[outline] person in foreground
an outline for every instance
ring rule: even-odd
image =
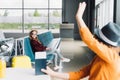
[[[86,7],[86,3],[84,2],[83,2],[79,4],[78,13],[77,11],[76,17],[79,29],[80,34],[82,38],[82,39],[92,51],[96,54],[94,58],[91,63],[79,70],[80,71],[66,73],[62,73],[56,72],[51,69],[48,66],[46,70],[44,69],[40,69],[44,72],[51,76],[60,78],[66,80],[79,80],[85,77],[89,76],[88,80],[120,80],[120,26],[119,26],[116,24],[111,22],[106,25],[101,29],[96,29],[95,32],[95,36],[91,34],[91,33],[84,22],[82,18],[84,11]]]
[[[54,69],[56,70],[63,67],[58,66],[57,63],[57,57],[58,59],[57,55],[58,56],[60,57],[62,62],[69,62],[70,60],[70,59],[63,57],[58,50],[56,50],[52,53],[50,53],[48,52],[52,49],[51,48],[44,46],[38,39],[37,35],[38,31],[36,30],[31,30],[29,34],[30,40],[30,42],[32,49],[34,53],[37,52],[42,51],[46,51],[48,55],[49,54],[54,54],[55,56],[55,57],[54,61],[55,65]]]

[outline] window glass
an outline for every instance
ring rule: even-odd
[[[22,10],[12,10],[2,9],[4,10],[0,10],[0,30],[4,30],[5,32],[9,32],[13,31],[11,32],[16,32],[16,30],[21,31],[19,30],[23,28],[21,27],[22,23]]]
[[[96,24],[95,22],[96,27],[97,27],[101,28],[109,22],[113,22],[113,17],[114,7],[114,3],[113,5],[114,1],[115,0],[97,0],[96,3],[95,9],[96,13],[95,12],[96,18]]]
[[[59,28],[59,24],[61,23],[62,19],[61,20],[62,16],[61,14],[62,12],[62,0],[0,0],[0,30],[3,30],[7,32],[7,31],[10,32],[12,31],[10,30],[14,30],[11,32],[21,32],[25,33],[31,30],[32,29],[36,29],[44,31],[45,30],[51,30],[53,32],[58,32]]]
[[[22,0],[0,0],[0,8],[22,8]]]
[[[48,8],[48,0],[24,0],[24,7],[27,8]]]
[[[62,19],[62,14],[61,10],[50,10],[50,14],[49,12],[50,17],[48,18],[50,18],[49,21],[50,25],[49,23],[49,29],[50,29],[54,32],[59,32],[60,25],[59,24],[61,23]]]
[[[49,0],[50,2],[50,8],[62,8],[62,0]]]
[[[37,9],[33,10],[25,10],[24,13],[24,23],[25,27],[24,27],[27,32],[28,29],[28,31],[32,29],[42,30],[46,30],[47,29],[48,31],[48,10],[40,10]]]

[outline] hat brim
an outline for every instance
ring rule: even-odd
[[[118,42],[116,42],[116,45],[115,45],[110,42],[105,41],[100,35],[99,33],[100,29],[99,28],[95,28],[94,30],[94,34],[99,38],[105,42],[113,46],[120,46],[120,38]]]

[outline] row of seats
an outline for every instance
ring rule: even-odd
[[[55,47],[57,49],[59,46],[61,39],[59,38],[54,38],[52,33],[50,32],[52,31],[48,31],[40,34],[38,34],[38,39],[44,44],[42,45],[49,46],[51,48],[52,48],[53,51]],[[30,42],[30,38],[29,37],[25,37],[24,40],[24,51],[25,55],[29,56],[31,60],[31,62],[34,62],[35,60],[35,56],[32,54],[34,54],[31,47]],[[51,55],[51,54],[47,56],[47,60],[53,60],[54,56],[55,55]]]
[[[16,49],[16,55],[13,55],[13,58],[11,64],[12,62],[12,66],[13,64],[15,68],[15,61],[21,62],[18,60],[14,60],[17,59],[17,58],[14,58],[18,56],[18,55],[27,56],[30,58],[30,62],[34,62],[35,60],[35,56],[32,54],[34,54],[31,47],[30,43],[30,39],[28,35],[27,37],[19,38],[21,39],[16,39],[16,44],[18,45],[15,45],[16,47],[15,51]],[[61,39],[59,38],[54,38],[52,33],[50,32],[52,31],[49,31],[45,32],[38,34],[38,38],[43,44],[44,45],[49,47],[53,49],[52,50],[59,48],[59,43],[60,45]],[[54,59],[54,55],[50,54],[51,55],[47,55],[47,61],[52,61]],[[3,39],[5,39],[4,35],[3,34],[2,32]],[[21,57],[18,58],[19,60],[20,58],[23,59]]]

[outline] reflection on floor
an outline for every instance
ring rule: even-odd
[[[92,59],[94,54],[93,54],[91,50],[87,48],[87,46],[81,41],[67,40],[62,40],[61,44],[60,45],[60,50],[63,55],[64,56],[71,59],[72,60],[68,63],[64,63],[66,62],[60,64],[63,66],[62,70],[58,70],[61,72],[78,71],[76,70],[78,70],[84,66],[88,64],[89,64],[89,63]],[[54,80],[61,80],[59,79],[51,79]],[[81,80],[87,80],[87,78],[83,79]]]

